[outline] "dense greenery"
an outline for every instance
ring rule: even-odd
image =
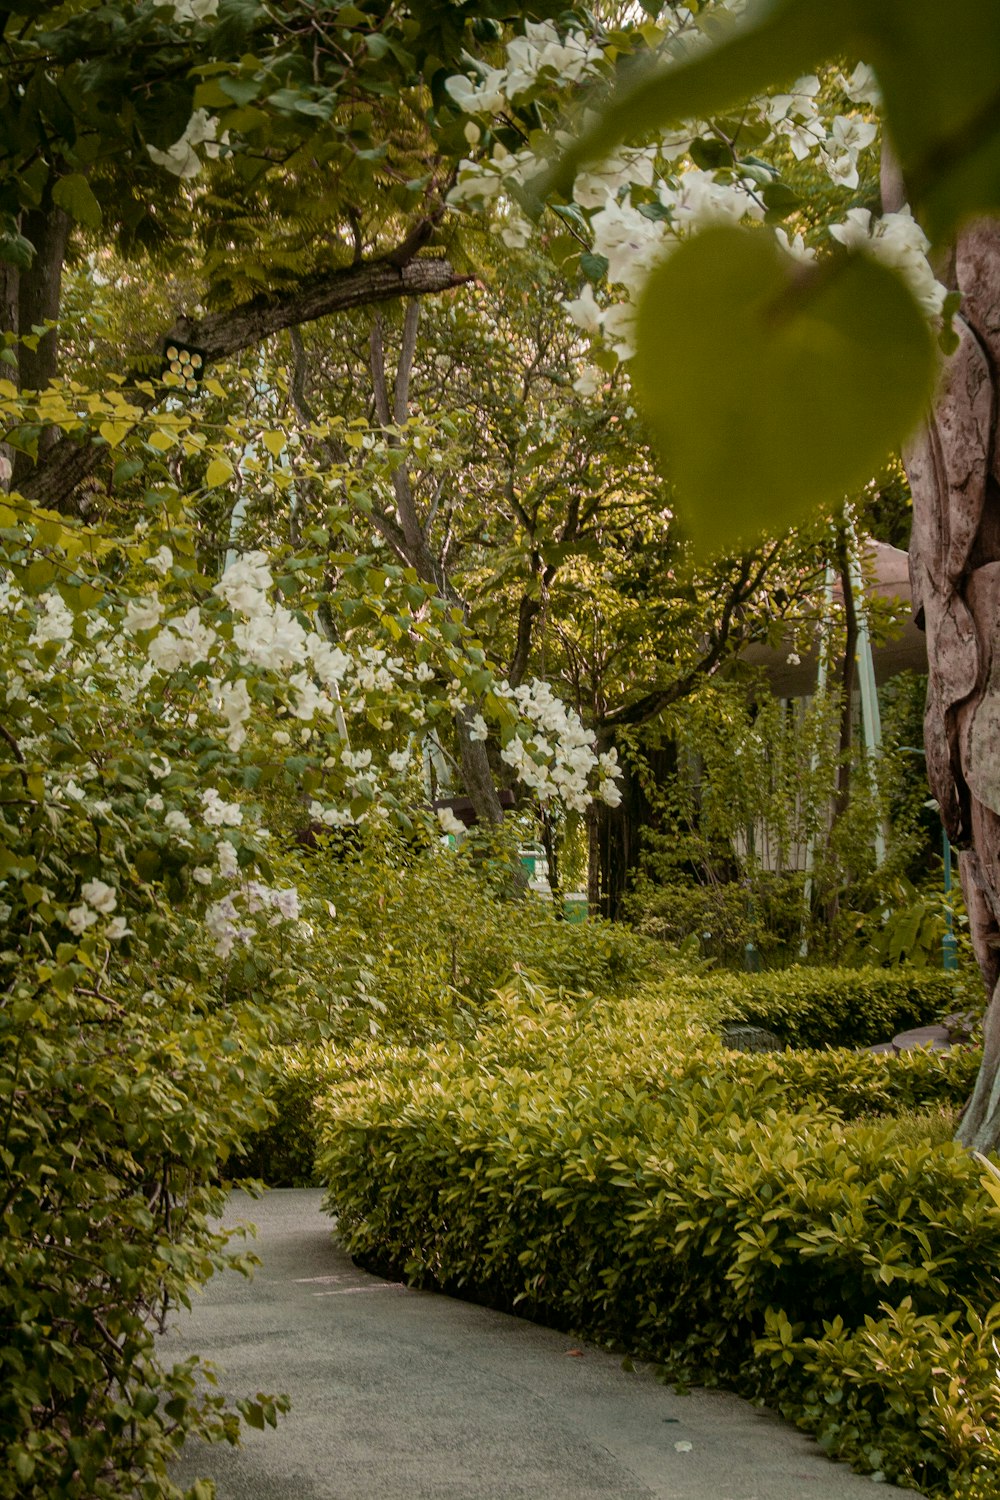
[[[671,1379],[729,1382],[763,1396],[822,1438],[830,1453],[941,1496],[991,1495],[999,1459],[993,1433],[1000,1402],[992,1351],[998,1321],[1000,1224],[980,1186],[980,1172],[960,1148],[944,1143],[948,1120],[906,1113],[912,1105],[961,1097],[978,1062],[975,1053],[946,1060],[803,1052],[760,1058],[725,1056],[700,1027],[694,991],[671,979],[642,998],[563,1002],[524,984],[499,994],[472,1033],[417,1050],[403,1047],[331,1065],[338,1083],[319,1092],[321,1173],[348,1249],[372,1265],[604,1339],[659,1364]],[[290,1064],[289,1099],[321,1087],[315,1058]]]

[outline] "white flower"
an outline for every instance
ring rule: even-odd
[[[296,717],[305,721],[311,720],[316,712],[326,713],[332,709],[332,702],[316,685],[309,676],[307,672],[303,670],[290,677],[289,685],[294,695],[292,711]]]
[[[147,654],[154,667],[165,673],[174,672],[180,665],[190,665],[207,660],[218,638],[213,630],[202,623],[199,607],[195,605],[185,615],[172,618],[152,641],[147,649]]]
[[[215,952],[222,959],[228,958],[234,945],[236,937],[239,933],[235,904],[232,896],[227,896],[208,906],[205,916],[205,925],[210,935],[215,941]]]
[[[161,576],[165,576],[173,566],[173,555],[169,547],[162,545],[158,552],[146,559],[146,565],[152,568]]]
[[[233,643],[248,661],[267,670],[282,671],[303,665],[309,656],[309,642],[305,631],[289,610],[280,605],[270,609],[257,611],[233,630]]]
[[[225,879],[235,878],[239,871],[239,866],[236,852],[229,840],[221,839],[216,846],[216,853],[220,876]]]
[[[858,62],[849,79],[840,78],[841,87],[855,105],[866,104],[877,107],[881,102],[881,94],[875,74],[868,64]]]
[[[504,70],[484,68],[477,82],[461,75],[455,75],[445,81],[445,89],[460,109],[469,114],[499,114],[507,108],[507,102],[503,89],[506,76]]]
[[[167,814],[164,820],[164,826],[171,832],[182,838],[191,832],[192,825],[187,817],[181,811],[173,810]]]
[[[855,157],[848,155],[834,158],[824,150],[823,155],[827,173],[831,181],[836,185],[848,188],[856,188],[859,184],[859,176]]]
[[[573,389],[578,393],[586,397],[594,396],[601,390],[605,382],[605,375],[600,369],[588,364],[573,383]]]
[[[42,646],[51,641],[65,643],[72,637],[73,627],[73,616],[60,595],[51,591],[42,595],[39,601],[42,607],[42,612],[36,616],[33,631],[29,641],[30,646]]]
[[[476,714],[469,723],[469,737],[472,742],[485,741],[488,737],[488,727],[485,720],[482,715]]]
[[[287,889],[270,891],[270,904],[281,917],[287,921],[297,920],[299,913],[299,899],[296,887],[292,887]]]
[[[837,148],[854,156],[874,142],[877,134],[876,123],[853,116],[836,116],[831,127],[831,136]]]
[[[74,935],[81,936],[85,930],[96,922],[98,914],[86,905],[79,905],[69,909],[67,913],[66,924]]]
[[[164,757],[152,757],[149,766],[150,773],[158,780],[163,780],[170,774],[171,770],[170,762]]]
[[[806,246],[801,232],[795,234],[791,241],[785,228],[778,226],[774,231],[777,240],[784,250],[796,260],[802,263],[807,263],[814,260],[816,254],[815,249]]]
[[[592,335],[599,333],[602,325],[602,311],[596,300],[592,285],[586,283],[577,299],[563,299],[563,307],[576,326],[586,333]]]
[[[370,766],[372,761],[372,751],[366,750],[353,752],[346,749],[341,752],[341,763],[349,769],[356,771],[364,770]]]
[[[128,927],[126,917],[118,916],[107,923],[104,930],[104,936],[113,941],[117,941],[131,934],[132,930]]]
[[[215,16],[218,9],[218,0],[172,0],[176,22],[181,23],[188,21],[201,21]]]
[[[230,607],[248,615],[267,608],[267,594],[273,582],[266,554],[261,551],[251,551],[241,556],[227,567],[219,583],[214,586],[213,593],[224,600]]]
[[[162,611],[157,591],[154,589],[151,594],[129,601],[123,623],[123,627],[126,632],[132,634],[155,628],[159,623]]]
[[[272,739],[275,745],[282,747],[288,746],[291,742],[291,738],[289,734],[282,730],[275,730],[272,735]]]
[[[450,808],[440,808],[435,811],[437,819],[444,833],[455,835],[464,835],[466,831],[465,825]]]
[[[800,656],[794,652],[790,652],[786,658],[786,664],[792,666],[800,666]]]
[[[158,793],[147,799],[145,804],[146,810],[156,814],[164,812],[164,798]]]
[[[410,753],[406,750],[391,752],[387,757],[389,766],[394,772],[399,773],[403,772],[409,764],[410,760]]]
[[[117,903],[117,890],[99,879],[93,879],[81,885],[81,899],[96,911],[105,914],[110,914],[114,909]]]
[[[240,748],[246,737],[245,725],[250,716],[252,707],[246,681],[242,677],[234,683],[229,682],[222,684],[219,693],[219,714],[227,724],[229,748],[235,752]]]
[[[224,803],[216,789],[212,788],[201,793],[204,822],[210,826],[239,826],[242,821],[242,809],[238,803]]]
[[[195,148],[200,145],[204,147],[206,156],[211,157],[219,156],[219,146],[227,144],[228,137],[225,133],[217,139],[218,120],[202,108],[194,111],[181,137],[164,151],[147,144],[147,151],[152,160],[179,178],[189,179],[199,175],[203,163]]]
[[[616,783],[611,780],[604,780],[598,784],[597,794],[604,803],[611,807],[616,807],[620,805],[622,800],[622,794]]]
[[[192,871],[192,877],[195,882],[204,885],[211,884],[214,877],[210,868],[206,866],[197,866]]]

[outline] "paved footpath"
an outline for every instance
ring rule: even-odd
[[[521,1319],[385,1281],[358,1270],[334,1242],[316,1190],[274,1190],[258,1201],[234,1194],[227,1223],[249,1220],[259,1227],[255,1250],[264,1262],[251,1283],[233,1272],[214,1278],[190,1315],[180,1312],[166,1338],[168,1355],[202,1354],[223,1370],[221,1389],[231,1396],[286,1391],[293,1407],[274,1430],[248,1432],[240,1449],[189,1445],[174,1474],[179,1483],[210,1476],[217,1481],[219,1500],[867,1500],[904,1491],[871,1482],[826,1459],[810,1438],[731,1394],[704,1391],[678,1397],[648,1372],[625,1373],[618,1357]]]

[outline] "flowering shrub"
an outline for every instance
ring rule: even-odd
[[[166,480],[147,489],[144,518],[128,531],[70,520],[11,495],[0,499],[0,912],[0,1177],[4,1204],[0,1495],[174,1494],[165,1465],[188,1431],[235,1440],[239,1417],[196,1380],[193,1368],[165,1369],[152,1342],[156,1313],[225,1259],[224,1240],[209,1228],[222,1173],[238,1172],[239,1147],[268,1117],[260,1047],[290,1028],[303,991],[288,961],[316,925],[336,923],[335,908],[298,889],[303,870],[282,851],[311,816],[329,828],[431,825],[414,768],[423,732],[474,710],[501,745],[516,738],[539,793],[585,801],[613,777],[578,724],[535,688],[530,717],[494,677],[460,621],[412,578],[341,558],[342,592],[327,588],[330,532],[317,529],[308,548],[233,556],[221,579],[203,572],[185,496]],[[120,400],[51,389],[37,404],[67,431],[98,423],[107,442],[155,453],[183,441],[200,453],[187,413],[133,428],[140,416]],[[364,1007],[369,988],[357,962],[330,978],[339,1006]],[[240,1408],[256,1424],[276,1418],[277,1399],[258,1395]],[[24,420],[26,406],[0,381],[4,417]],[[220,484],[232,468],[219,456],[209,462],[205,480]],[[300,1025],[315,1024],[317,1005],[298,1009]]]

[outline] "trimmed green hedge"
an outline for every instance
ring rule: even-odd
[[[795,967],[753,976],[710,974],[690,982],[692,989],[721,1021],[736,1021],[761,1026],[776,1033],[786,1045],[798,1047],[859,1047],[887,1041],[900,1031],[933,1022],[950,1011],[972,1008],[983,1009],[982,991],[971,994],[962,979],[939,971],[899,968],[891,970],[872,967],[855,969]]]
[[[314,1101],[333,1086],[376,1076],[384,1068],[417,1074],[429,1060],[439,1069],[462,1072],[468,1055],[503,1068],[515,1064],[530,1069],[558,1059],[572,1069],[597,1070],[601,1078],[669,1097],[679,1079],[698,1081],[710,1075],[741,1083],[750,1093],[780,1093],[784,1107],[792,1109],[821,1105],[837,1111],[847,1120],[943,1107],[959,1110],[971,1094],[981,1055],[979,1048],[961,1047],[945,1052],[922,1049],[898,1056],[839,1048],[787,1050],[768,1054],[745,1054],[727,1050],[699,1017],[706,1007],[699,986],[673,977],[627,999],[555,1001],[523,976],[515,986],[495,993],[490,1004],[459,1028],[451,1041],[419,1046],[366,1037],[346,1046],[289,1047],[273,1051],[267,1060],[275,1122],[248,1140],[242,1169],[273,1186],[301,1186],[316,1183],[317,1128]],[[732,1005],[729,986],[715,1007]]]
[[[832,1453],[945,1496],[999,1472],[1000,1384],[988,1353],[1000,1319],[1000,1218],[980,1189],[977,1165],[957,1146],[899,1146],[891,1125],[844,1128],[822,1109],[788,1110],[776,1079],[674,1078],[670,1099],[638,1089],[617,1087],[553,1060],[545,1072],[473,1066],[473,1059],[451,1057],[353,1082],[323,1102],[320,1167],[350,1253],[403,1273],[410,1282],[463,1293],[614,1341],[686,1378],[721,1379],[768,1398],[824,1438]],[[882,1370],[879,1350],[934,1360],[947,1345],[953,1382],[922,1391],[892,1364]],[[867,1350],[860,1386],[851,1372]]]

